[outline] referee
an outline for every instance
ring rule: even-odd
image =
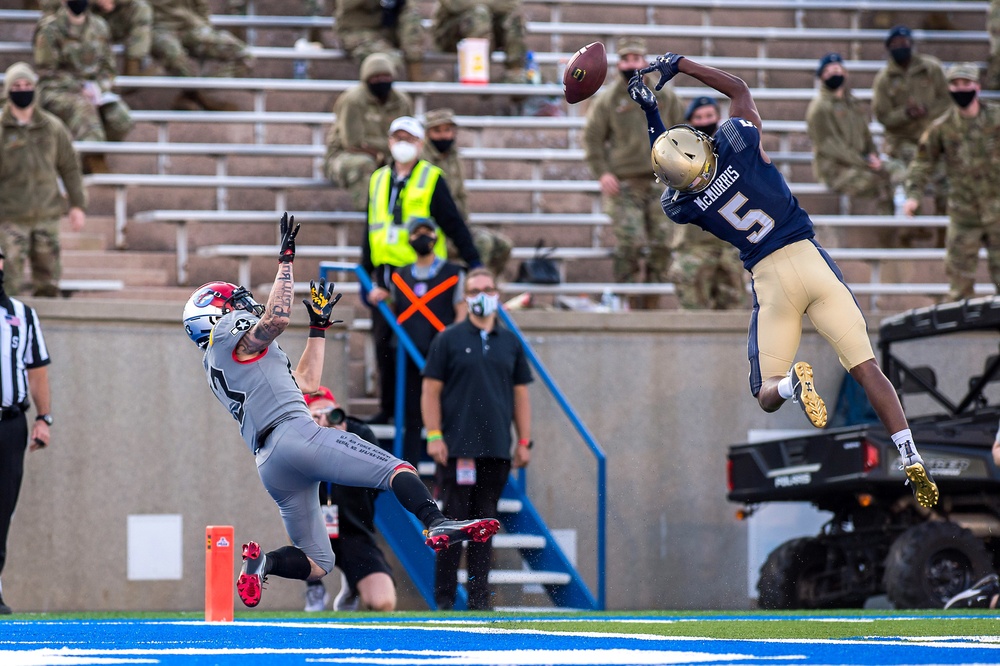
[[[0,248],[0,348],[0,575],[5,564],[7,538],[12,515],[16,505],[23,476],[24,456],[28,443],[29,429],[25,414],[30,404],[29,395],[36,408],[37,415],[31,429],[31,451],[48,446],[52,421],[50,413],[50,395],[48,373],[49,356],[35,311],[20,301],[8,296],[3,287],[4,254]],[[11,614],[11,608],[4,603],[2,596],[2,581],[0,581],[0,614]]]

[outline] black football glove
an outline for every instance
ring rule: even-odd
[[[632,100],[636,102],[644,111],[652,110],[657,107],[657,101],[655,95],[645,84],[641,75],[637,74],[631,78],[628,84],[628,92]]]
[[[292,226],[294,223],[294,216],[289,217],[286,211],[280,221],[281,245],[279,255],[279,262],[284,263],[288,263],[293,262],[295,253],[295,238],[301,225],[296,225]]]
[[[638,70],[640,75],[653,72],[660,72],[660,78],[655,86],[655,90],[659,91],[669,81],[679,73],[679,63],[684,57],[684,56],[669,52],[662,56],[658,56],[648,67]]]
[[[325,280],[321,279],[318,288],[314,281],[310,281],[310,297],[302,300],[309,314],[310,322],[310,327],[325,330],[334,324],[343,322],[341,320],[331,320],[332,310],[342,297],[342,293],[338,293],[333,297],[334,284],[326,285]]]

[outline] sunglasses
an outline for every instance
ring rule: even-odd
[[[346,418],[346,413],[342,408],[336,407],[332,407],[319,411],[315,415],[325,418],[326,422],[331,426],[335,426],[344,422]]]

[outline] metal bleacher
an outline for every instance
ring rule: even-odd
[[[111,144],[76,144],[80,152],[103,152],[125,164],[149,156],[156,162],[137,171],[87,176],[91,192],[110,188],[116,247],[125,247],[125,230],[143,234],[131,222],[165,224],[174,226],[178,284],[187,281],[191,245],[203,245],[189,235],[192,222],[203,224],[268,221],[273,210],[231,211],[231,192],[249,188],[274,191],[274,210],[284,209],[290,192],[326,190],[321,170],[326,131],[333,117],[328,111],[330,98],[357,83],[352,79],[221,78],[185,78],[184,88],[248,94],[253,111],[197,112],[138,109],[133,114],[138,125],[154,128],[155,139]],[[602,0],[526,0],[528,39],[549,81],[579,43],[597,38],[607,41],[612,64],[615,39],[623,35],[645,35],[652,45],[683,39],[700,61],[739,72],[753,82],[755,99],[763,103],[804,105],[815,96],[815,88],[789,86],[782,74],[813,75],[816,53],[830,46],[844,50],[850,71],[870,75],[882,67],[884,30],[863,27],[873,11],[913,17],[916,12],[944,12],[960,17],[985,14],[989,3],[980,1],[760,0],[618,0],[607,22],[586,22],[608,5]],[[601,212],[597,184],[583,168],[571,179],[552,175],[584,161],[579,142],[585,105],[563,106],[563,117],[531,117],[461,114],[456,118],[464,136],[460,152],[467,164],[469,192],[531,199],[526,211],[480,210],[471,214],[471,222],[496,225],[515,233],[518,226],[584,226],[591,240],[585,250],[601,249],[607,217]],[[212,23],[223,28],[246,28],[258,61],[342,61],[345,55],[337,48],[297,49],[291,44],[309,28],[334,29],[331,16],[255,15],[253,1],[248,16],[213,14]],[[396,85],[413,96],[419,112],[447,102],[461,111],[468,100],[560,97],[561,84],[468,86],[444,81],[400,82]],[[804,120],[779,114],[764,120],[765,135],[778,142],[767,149],[799,196],[821,195],[826,189],[811,179]],[[215,189],[215,208],[180,210],[176,208],[131,209],[128,191],[160,187],[187,191]],[[967,45],[986,45],[985,30],[916,30],[914,40],[945,61]],[[818,227],[906,226],[906,220],[850,215],[843,208],[840,215],[814,215]],[[362,221],[359,213],[319,209],[298,216],[334,225],[337,247],[346,246],[346,230]],[[118,77],[118,86],[148,93],[178,88],[178,80],[170,76]],[[220,141],[214,127],[251,125],[253,143]],[[774,45],[821,44],[802,57],[769,57]],[[0,9],[0,21],[16,24],[37,21],[38,12]],[[0,41],[0,57],[26,57],[31,49],[27,42]],[[306,101],[296,111],[274,110],[274,94]],[[554,208],[546,196],[581,195],[575,209]],[[495,176],[490,165],[524,164],[516,179]],[[306,142],[288,142],[282,125],[309,128]],[[751,25],[763,11],[779,25],[741,27],[733,17],[744,17]],[[705,92],[683,78],[676,90],[685,100]],[[210,173],[183,171],[198,157],[211,159]],[[495,144],[504,131],[519,137],[517,147]],[[453,63],[454,54],[428,53],[430,62]],[[543,132],[551,136],[541,148],[524,138]],[[592,257],[566,249],[563,261],[583,261]],[[732,45],[752,46],[752,56],[733,55]],[[852,91],[861,101],[870,99],[870,89],[860,86]],[[921,226],[939,226],[941,222],[922,216]],[[287,37],[253,41],[268,32]],[[628,22],[615,18],[631,8]],[[204,140],[190,140],[194,133],[204,133]],[[493,62],[502,61],[502,53],[493,53]],[[877,139],[882,127],[871,123]],[[174,135],[184,134],[184,142],[175,142]],[[246,163],[260,164],[247,173]],[[878,283],[872,289],[894,289]],[[240,170],[230,166],[239,158]]]

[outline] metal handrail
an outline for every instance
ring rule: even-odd
[[[502,321],[519,339],[531,364],[596,459],[597,469],[597,601],[599,610],[606,609],[606,516],[607,508],[606,479],[606,454],[561,391],[520,329],[507,312],[501,308],[498,313]],[[405,359],[404,352],[410,356],[418,367],[423,369],[425,360],[384,301],[379,303],[377,309],[393,329],[401,345],[397,360],[395,421],[397,425],[394,444],[395,454],[401,458],[403,428],[397,427],[404,422],[405,398],[404,385]],[[373,285],[369,276],[362,266],[337,262],[322,262],[320,266],[320,276],[326,278],[326,271],[353,269],[364,291],[370,291]],[[520,479],[522,490],[527,490],[523,474]]]
[[[606,606],[606,583],[605,579],[606,563],[606,455],[589,430],[579,417],[541,361],[520,329],[505,309],[499,308],[498,314],[502,321],[520,340],[529,360],[565,414],[595,457],[597,464],[597,564],[598,590],[597,599],[599,609],[604,610]]]

